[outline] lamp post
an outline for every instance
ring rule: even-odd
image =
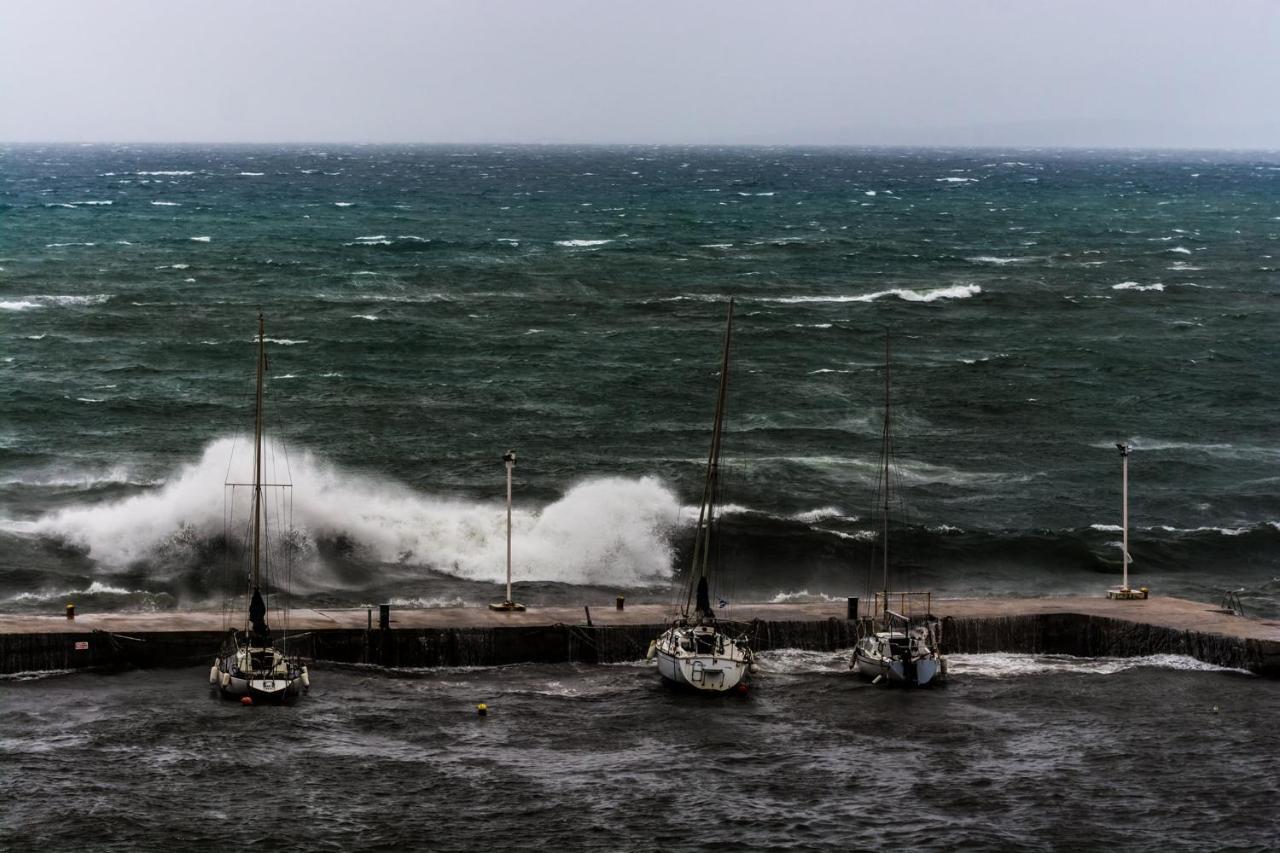
[[[1131,561],[1129,550],[1128,473],[1128,461],[1131,451],[1131,445],[1120,442],[1115,445],[1120,453],[1122,460],[1122,583],[1120,587],[1108,591],[1108,598],[1117,599],[1147,599],[1147,591],[1145,587],[1136,591],[1130,588],[1128,580],[1128,567]]]
[[[1128,479],[1127,472],[1130,447],[1124,443],[1117,443],[1116,446],[1120,453],[1122,460],[1122,564],[1123,570],[1121,591],[1129,591],[1128,576],[1128,567],[1130,560],[1128,538]]]
[[[506,596],[503,602],[495,602],[490,604],[491,609],[499,611],[524,611],[526,607],[513,601],[512,590],[512,494],[513,472],[516,461],[516,454],[514,450],[509,450],[501,457],[506,467],[507,527],[506,554]]]

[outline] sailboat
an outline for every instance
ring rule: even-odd
[[[267,368],[264,321],[260,314],[258,319],[253,474],[251,501],[252,550],[249,561],[246,614],[243,630],[231,628],[211,668],[209,678],[223,696],[237,698],[248,705],[258,701],[279,703],[292,699],[310,688],[309,669],[296,657],[288,656],[288,634],[277,640],[267,622],[267,606],[263,591],[271,577],[265,566],[267,514],[263,498],[263,476],[265,464],[263,449],[264,381]]]
[[[924,686],[942,681],[946,674],[946,660],[939,652],[941,624],[931,613],[931,592],[891,592],[890,549],[892,487],[896,477],[891,426],[890,341],[886,333],[885,361],[884,410],[877,506],[881,514],[879,558],[882,578],[882,588],[874,594],[871,611],[871,629],[858,640],[849,666],[877,683],[911,686]]]
[[[667,682],[701,691],[724,693],[737,688],[744,689],[749,675],[757,670],[746,636],[731,636],[720,625],[711,606],[709,560],[716,517],[715,509],[719,488],[719,464],[723,430],[733,324],[734,303],[730,299],[714,420],[711,445],[695,537],[691,569],[681,611],[668,630],[651,643],[649,657],[656,657],[658,672]]]

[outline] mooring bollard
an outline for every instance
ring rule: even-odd
[[[847,607],[847,620],[852,621],[856,621],[859,617],[859,597],[849,597]]]
[[[75,605],[72,603],[68,603],[66,606],[66,618],[69,620],[75,620]]]
[[[381,604],[379,607],[379,626],[381,630],[388,630],[390,623],[390,604]]]
[[[618,595],[616,598],[616,607],[617,611],[624,611],[624,596]]]

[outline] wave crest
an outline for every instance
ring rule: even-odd
[[[346,471],[313,454],[272,445],[269,449],[268,480],[293,482],[293,539],[306,543],[303,586],[325,570],[315,542],[338,542],[378,562],[416,566],[470,580],[496,582],[505,579],[506,515],[504,504],[442,499],[422,494],[398,482]],[[657,478],[604,477],[581,482],[568,489],[561,498],[541,508],[518,508],[513,515],[513,573],[516,580],[640,586],[662,581],[670,577],[673,553],[670,538],[681,508],[675,494]],[[187,541],[198,551],[223,535],[225,477],[239,483],[251,480],[251,451],[245,442],[225,438],[209,444],[199,461],[184,466],[156,489],[113,502],[79,505],[40,518],[30,530],[84,549],[95,562],[117,568],[155,560]],[[231,508],[234,519],[247,518],[247,489],[241,489]]]

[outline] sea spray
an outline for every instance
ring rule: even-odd
[[[402,483],[344,469],[303,448],[290,451],[272,441],[265,456],[268,483],[293,482],[289,497],[276,487],[263,490],[270,525],[293,524],[294,538],[308,553],[311,573],[319,572],[315,543],[342,541],[370,561],[418,566],[470,580],[496,581],[505,576],[506,514],[502,504],[437,498],[417,492]],[[671,490],[655,477],[607,477],[580,481],[559,499],[542,508],[518,507],[513,516],[513,558],[518,579],[630,586],[668,578],[672,562],[671,529],[679,516],[680,504]],[[244,538],[248,523],[253,449],[246,441],[223,438],[208,445],[198,461],[182,466],[158,488],[114,502],[72,506],[41,518],[32,527],[33,532],[84,550],[99,565],[116,569],[140,563],[151,563],[181,542],[217,540],[229,520],[231,539]]]

